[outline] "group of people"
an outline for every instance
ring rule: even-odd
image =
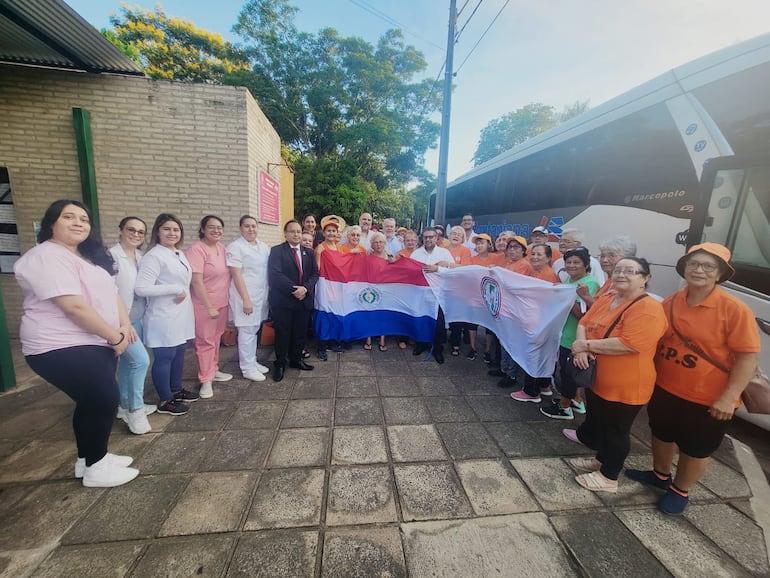
[[[583,244],[582,231],[566,228],[553,248],[546,227],[535,227],[528,240],[507,230],[495,237],[474,231],[474,216],[466,214],[445,238],[443,227],[424,228],[420,247],[417,232],[397,229],[394,219],[385,219],[382,232],[373,230],[371,214],[362,214],[357,225],[346,227],[343,219],[333,214],[320,219],[320,231],[312,214],[284,224],[285,242],[270,248],[258,239],[257,220],[246,214],[239,220],[240,236],[226,247],[223,243],[224,222],[211,214],[200,220],[198,240],[183,251],[184,227],[175,215],[163,212],[154,222],[144,254],[148,227],[141,218],[129,216],[119,222],[118,243],[107,251],[91,224],[88,208],[76,201],[54,201],[43,217],[37,245],[16,262],[15,274],[26,296],[20,334],[25,358],[34,371],[70,396],[76,402],[73,424],[78,453],[74,474],[87,486],[109,487],[126,483],[138,475],[131,458],[106,452],[115,413],[137,435],[151,430],[147,417],[152,411],[180,416],[189,410],[188,403],[214,396],[213,383],[233,379],[219,368],[219,344],[229,318],[238,329],[238,361],[244,378],[263,382],[270,369],[257,361],[257,345],[261,324],[270,317],[275,329],[275,360],[271,379],[281,382],[287,366],[309,372],[307,342],[323,251],[366,252],[390,261],[406,257],[422,263],[425,273],[471,265],[504,267],[517,274],[575,286],[575,301],[562,333],[556,377],[560,398],[554,395],[551,379],[525,375],[523,387],[510,395],[514,401],[536,404],[548,418],[571,420],[576,412],[587,416],[577,429],[563,429],[564,435],[597,451],[594,457],[570,460],[582,472],[575,481],[588,490],[614,492],[630,446],[630,427],[641,408],[647,404],[652,433],[653,469],[625,471],[630,478],[665,490],[658,507],[666,513],[680,514],[688,504],[688,490],[702,476],[756,367],[759,338],[750,309],[717,287],[734,273],[727,248],[708,242],[692,247],[676,266],[686,285],[661,303],[645,291],[651,276],[649,262],[636,256],[636,246],[625,236],[602,243],[597,260]],[[515,388],[520,368],[494,337],[494,327],[488,327],[481,355],[502,388]],[[459,358],[464,337],[470,346],[464,357],[477,358],[477,326],[454,322],[450,326],[450,355]],[[198,366],[199,391],[181,387],[187,341],[193,340]],[[428,351],[441,364],[447,328],[440,309],[433,343],[415,343],[414,355]],[[152,353],[151,377],[160,401],[156,406],[143,403],[144,382],[150,363],[149,349]],[[595,367],[594,383],[583,392],[578,388],[573,369],[588,370]],[[327,346],[338,352],[340,344],[318,343],[318,358],[327,360]],[[387,348],[385,336],[372,336],[363,343],[366,350],[377,337],[381,351]],[[672,461],[679,449],[677,475],[672,478]],[[407,336],[398,336],[399,347],[406,348]]]

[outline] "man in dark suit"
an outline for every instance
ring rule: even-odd
[[[274,382],[283,380],[287,357],[290,367],[308,371],[314,368],[303,361],[302,352],[305,344],[310,317],[314,306],[314,291],[319,275],[315,258],[312,252],[301,245],[302,226],[295,220],[289,220],[284,227],[285,242],[272,248],[268,262],[269,300],[275,332],[275,352],[276,358],[273,375]]]

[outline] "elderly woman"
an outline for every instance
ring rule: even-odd
[[[342,251],[348,253],[366,253],[367,251],[365,247],[361,244],[362,228],[358,225],[353,225],[348,228],[346,233],[347,243],[340,246]]]
[[[471,254],[470,249],[463,244],[465,241],[465,236],[464,229],[459,226],[455,226],[450,229],[449,245],[447,248],[454,259],[451,267],[467,265],[471,264]]]
[[[595,296],[590,296],[586,290],[579,295],[587,304],[590,307],[595,299],[603,295],[613,291],[611,273],[618,261],[623,258],[630,257],[635,257],[637,249],[636,244],[627,236],[618,236],[602,243],[599,246],[600,252],[599,261],[602,271],[607,275],[607,279]]]
[[[391,263],[394,257],[388,254],[386,246],[386,238],[384,234],[379,232],[375,232],[370,235],[371,252],[368,254],[385,259]],[[387,351],[386,336],[379,336],[379,350],[383,352]],[[364,342],[363,349],[368,351],[372,349],[372,340],[370,336]]]
[[[269,368],[257,362],[258,334],[262,321],[268,318],[268,297],[267,264],[270,250],[268,246],[257,238],[258,230],[257,220],[249,215],[243,215],[239,222],[241,236],[226,247],[226,260],[231,276],[231,283],[229,289],[229,302],[234,324],[238,329],[238,342],[239,364],[244,378],[254,381],[264,381]]]
[[[558,277],[551,267],[552,263],[553,253],[551,246],[546,244],[538,243],[529,246],[529,260],[533,270],[532,276],[542,280],[556,284],[560,282]]]
[[[86,207],[78,201],[60,200],[50,205],[42,218],[37,245],[26,252],[14,265],[15,276],[24,293],[24,314],[21,321],[20,336],[25,359],[34,372],[69,396],[76,404],[72,420],[77,449],[75,475],[86,487],[113,487],[127,483],[138,475],[138,470],[127,467],[134,461],[128,456],[118,456],[107,452],[109,438],[119,400],[119,391],[115,378],[116,360],[137,337],[113,280],[113,259],[102,244]]]
[[[411,230],[407,230],[404,234],[404,248],[397,253],[396,257],[399,258],[410,257],[413,251],[417,248],[419,240],[416,232]]]
[[[514,237],[514,233],[509,230],[504,230],[499,233],[495,238],[494,243],[495,251],[501,255],[504,255],[507,248],[508,242]]]
[[[324,241],[318,244],[315,250],[315,255],[319,271],[321,266],[321,254],[325,251],[331,251],[342,252],[341,246],[338,243],[339,236],[340,218],[335,215],[332,215],[322,218],[321,223],[322,230],[324,237]],[[341,352],[342,348],[340,344],[336,342],[328,342],[318,339],[316,356],[320,361],[328,361],[328,348],[335,352]]]
[[[141,248],[145,240],[148,225],[138,217],[129,216],[122,219],[119,224],[119,242],[110,249],[117,272],[115,279],[121,299],[129,313],[129,319],[139,338],[129,345],[118,361],[118,384],[120,391],[120,405],[118,409],[117,417],[126,421],[129,431],[140,436],[152,430],[146,416],[156,411],[156,405],[145,405],[143,400],[145,380],[150,361],[149,356],[143,344],[143,329],[142,320],[145,310],[145,299],[134,295],[139,261],[143,254]]]
[[[720,445],[743,391],[755,372],[760,341],[753,313],[745,304],[717,286],[732,277],[735,272],[729,263],[731,255],[727,247],[708,242],[694,246],[677,263],[676,270],[686,281],[686,287],[666,298],[662,305],[670,324],[660,342],[655,362],[657,381],[648,409],[649,422],[652,434],[653,470],[626,470],[627,477],[666,490],[657,506],[665,514],[680,515],[689,503],[688,491],[704,474],[711,456]],[[672,460],[679,449],[676,476],[672,481]]]
[[[656,377],[654,360],[659,341],[668,326],[661,303],[646,295],[646,287],[651,275],[648,261],[638,258],[620,259],[611,273],[616,293],[599,298],[581,320],[572,347],[574,366],[587,369],[591,360],[597,364],[593,387],[586,390],[588,405],[586,419],[576,432],[567,429],[564,435],[572,435],[597,452],[594,458],[574,458],[569,462],[578,469],[587,472],[576,477],[577,483],[588,490],[615,493],[618,488],[618,477],[630,449],[630,430],[636,416],[652,395]]]
[[[525,258],[527,254],[527,242],[523,237],[517,236],[511,236],[507,242],[505,248],[505,260],[500,264],[505,268],[516,273],[527,276],[533,276],[534,271],[530,262]]]
[[[187,413],[189,409],[185,402],[193,402],[199,399],[199,395],[182,387],[184,360],[187,341],[195,336],[194,311],[189,293],[192,274],[190,264],[181,249],[184,241],[184,230],[181,222],[174,214],[162,213],[156,218],[151,235],[151,248],[140,261],[135,291],[137,295],[148,299],[143,322],[145,344],[153,351],[153,362],[151,372],[153,383],[159,397],[158,412],[175,416]]]
[[[215,215],[207,215],[201,220],[198,234],[199,240],[186,250],[186,256],[192,267],[192,299],[195,315],[195,350],[198,363],[198,378],[201,385],[199,393],[200,397],[205,399],[213,397],[212,381],[225,382],[231,380],[233,375],[219,371],[219,354],[221,338],[227,323],[229,298],[229,289],[231,281],[230,273],[226,260],[226,248],[221,242],[224,229],[223,221]]]

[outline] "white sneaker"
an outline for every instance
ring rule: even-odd
[[[256,365],[256,370],[261,373],[266,374],[270,372],[270,368],[267,367],[257,362]]]
[[[117,418],[127,422],[127,416],[130,411],[121,407],[118,407]],[[157,405],[144,404],[144,411],[145,415],[150,415],[156,412],[157,408]]]
[[[139,473],[138,469],[116,465],[112,460],[108,459],[109,453],[103,459],[89,467],[86,467],[83,476],[83,485],[86,487],[113,487],[122,485],[132,480],[137,477]]]
[[[98,463],[104,462],[106,460],[109,464],[121,467],[127,467],[133,462],[133,458],[129,456],[110,454],[112,453],[107,453]],[[83,477],[87,468],[86,465],[85,458],[77,458],[75,466],[75,477],[79,479]]]
[[[143,408],[132,412],[128,412],[127,418],[126,422],[130,431],[134,434],[139,435],[145,434],[151,431],[151,426],[147,418],[147,415]]]
[[[233,375],[231,374],[219,371],[216,371],[213,381],[221,382],[225,382],[230,381],[233,377]]]
[[[257,382],[264,381],[266,378],[264,374],[258,371],[252,371],[250,372],[244,372],[243,377],[248,380]]]
[[[198,393],[201,399],[208,399],[213,397],[213,390],[211,380],[206,382],[202,383],[200,389]]]

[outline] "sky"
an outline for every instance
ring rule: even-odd
[[[472,158],[482,129],[492,120],[532,102],[541,102],[560,110],[577,101],[589,101],[592,108],[679,65],[729,45],[770,32],[770,2],[766,0],[487,0],[458,0],[458,30],[467,23],[455,47],[454,71],[449,144],[448,177],[451,182],[472,168]],[[301,31],[314,32],[330,26],[344,36],[360,36],[373,43],[388,29],[399,27],[404,31],[405,41],[423,52],[428,63],[424,77],[437,79],[446,55],[450,0],[290,0],[299,10],[294,22]],[[166,0],[162,2],[131,0],[128,5],[151,9],[160,4],[167,15],[191,20],[197,27],[219,33],[232,42],[241,40],[231,31],[245,0]],[[110,28],[109,15],[120,11],[120,0],[64,0],[96,28]],[[425,168],[437,174],[438,147],[427,154]],[[499,17],[485,33],[499,11]]]

